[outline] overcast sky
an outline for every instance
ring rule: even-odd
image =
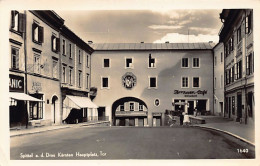
[[[163,11],[141,10],[99,10],[65,11],[59,11],[55,10],[65,21],[65,25],[67,26],[86,42],[90,40],[96,43],[138,43],[142,41],[146,43],[159,43],[168,41],[173,43],[180,42],[207,42],[209,41],[218,42],[218,33],[222,24],[219,18],[219,14],[222,10],[171,10]]]

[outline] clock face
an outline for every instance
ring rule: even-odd
[[[130,72],[126,73],[126,74],[122,76],[122,83],[124,87],[128,89],[132,89],[136,84],[136,77],[133,73]]]

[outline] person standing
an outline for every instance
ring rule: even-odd
[[[184,115],[182,111],[181,110],[179,115],[180,117],[180,125],[183,125]]]
[[[185,112],[183,123],[186,125],[190,124],[190,122],[189,115],[186,113]]]

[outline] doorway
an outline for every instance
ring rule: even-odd
[[[194,113],[194,101],[188,101],[189,106],[188,109],[188,113],[189,115],[193,115]]]
[[[58,98],[57,96],[53,96],[52,99],[52,121],[55,125],[56,121],[56,114],[57,110]]]
[[[238,93],[237,96],[237,121],[240,121],[240,118],[242,118],[242,97],[241,93]]]
[[[223,116],[223,102],[219,102],[219,105],[221,116]]]
[[[98,120],[106,120],[105,117],[105,107],[99,107],[98,110]]]

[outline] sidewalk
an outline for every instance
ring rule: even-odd
[[[39,133],[61,129],[76,127],[87,126],[97,125],[109,123],[109,121],[99,121],[95,122],[87,122],[75,124],[69,124],[57,125],[49,126],[35,127],[27,128],[29,129],[24,128],[16,130],[10,130],[10,137],[20,136],[25,135]]]
[[[206,124],[197,124],[192,126],[207,128],[220,131],[228,134],[238,138],[239,139],[250,144],[255,145],[255,128],[253,125],[247,124],[241,124],[232,120],[223,118],[224,117],[212,116],[198,116],[205,119],[206,120]]]

